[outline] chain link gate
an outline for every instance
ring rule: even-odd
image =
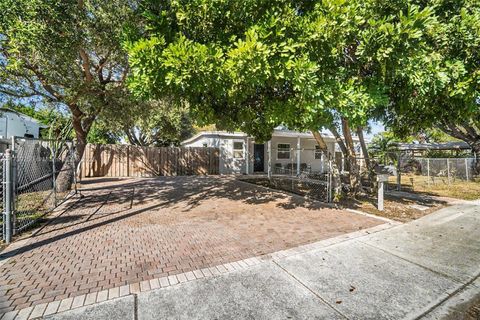
[[[76,186],[75,163],[75,151],[73,143],[69,141],[43,140],[14,137],[8,145],[10,149],[6,151],[2,158],[2,218],[2,239],[7,242],[11,241],[11,236],[23,231],[33,225],[59,205],[67,196],[70,192],[72,184]]]
[[[310,198],[324,202],[332,202],[332,161],[325,156],[321,150],[317,148],[295,147],[288,147],[289,144],[279,143],[271,148],[272,161],[271,165],[272,175],[270,182],[273,188],[279,189],[306,196]]]

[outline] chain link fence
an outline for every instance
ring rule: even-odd
[[[2,141],[9,148],[2,158],[2,192],[3,196],[2,203],[2,239],[7,240],[12,234],[16,234],[32,226],[62,202],[70,192],[72,184],[75,185],[75,152],[73,143],[69,141],[58,141],[20,138],[14,137],[12,140]],[[6,234],[8,217],[11,221],[10,226],[12,231],[10,235]],[[7,171],[11,174],[6,175]]]
[[[255,177],[251,176],[241,178],[241,180],[275,189],[282,190],[309,197],[310,198],[324,202],[332,202],[332,188],[331,165],[333,160],[327,159],[321,150],[317,148],[301,148],[291,147],[291,143],[279,143],[274,146],[271,146],[270,155],[267,155],[265,165],[268,169],[268,160],[270,157],[270,163],[271,173],[270,177],[260,176]]]
[[[389,161],[389,165],[395,174],[389,178],[388,190],[411,191],[415,190],[420,187],[424,189],[433,188],[437,186],[452,186],[456,184],[463,184],[477,180],[478,176],[475,170],[475,158],[471,157],[453,158],[431,158],[414,156],[402,153],[398,153],[391,156]]]

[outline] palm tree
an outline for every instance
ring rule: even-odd
[[[391,160],[392,162],[396,160],[395,154],[396,150],[396,143],[397,141],[394,136],[387,132],[383,132],[374,136],[368,147],[369,152],[372,158],[379,159],[386,166]]]

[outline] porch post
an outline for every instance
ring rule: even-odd
[[[271,155],[271,141],[270,139],[267,143],[267,151],[268,155],[267,170],[268,177],[270,180],[272,176],[271,161],[272,156]]]
[[[297,137],[297,175],[300,175],[300,164],[301,148],[300,150],[301,146],[300,137]]]
[[[249,137],[247,136],[245,145],[244,149],[245,147],[245,174],[248,175],[249,173],[249,164],[250,160],[249,153]]]

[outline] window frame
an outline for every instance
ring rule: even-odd
[[[314,155],[314,159],[317,160],[322,160],[323,154],[323,153],[319,145],[315,145]],[[318,158],[317,156],[318,154]]]
[[[291,143],[277,143],[277,149],[276,156],[276,160],[290,160],[292,155],[291,154]],[[279,152],[284,153],[288,152],[288,158],[279,158]],[[288,151],[287,148],[281,148],[285,150],[280,150],[280,145],[288,145]]]
[[[232,153],[233,159],[245,159],[245,142],[242,140],[233,140],[232,147]],[[235,149],[235,143],[240,143],[242,144],[242,148],[240,149]],[[236,157],[236,152],[241,152],[241,157]]]

